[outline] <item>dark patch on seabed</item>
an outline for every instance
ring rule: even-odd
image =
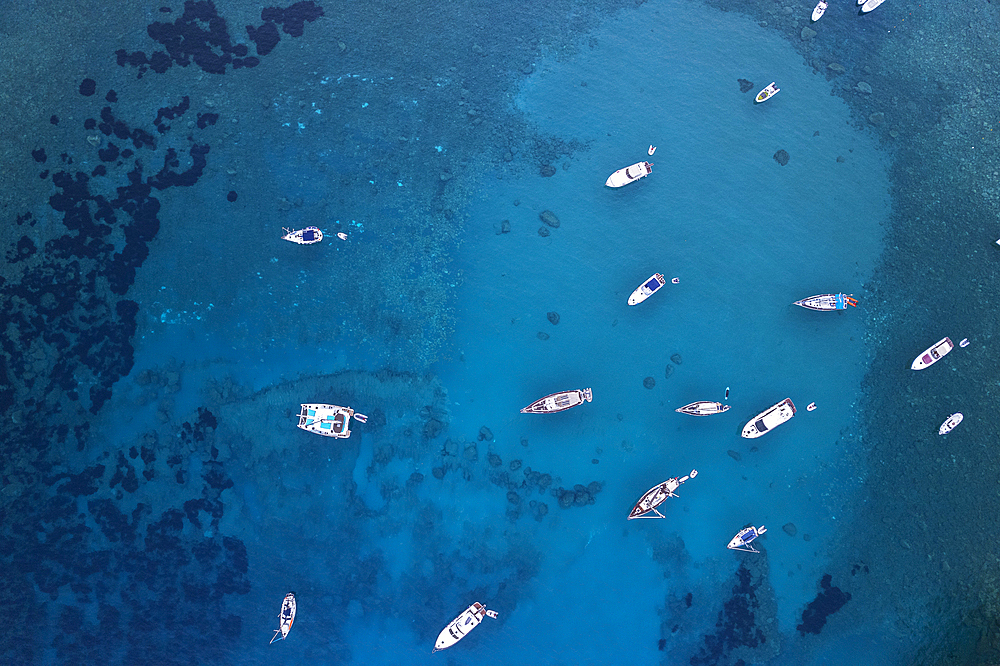
[[[58,164],[38,175],[55,186],[47,204],[66,229],[38,246],[26,234],[5,254],[8,264],[22,264],[19,281],[0,277],[0,318],[5,326],[0,357],[0,403],[4,408],[3,501],[0,505],[3,601],[0,605],[0,662],[40,664],[44,654],[54,654],[60,663],[179,663],[179,644],[198,653],[200,662],[226,661],[224,646],[240,635],[242,619],[225,612],[224,597],[249,592],[247,550],[239,538],[213,536],[225,509],[219,495],[233,484],[214,444],[215,416],[202,407],[178,430],[176,447],[203,452],[198,479],[186,473],[188,455],[172,455],[169,466],[178,469],[175,484],[181,488],[183,509],[158,506],[140,490],[156,478],[157,438],[155,431],[128,451],[104,452],[100,462],[74,473],[61,462],[61,451],[94,447],[85,413],[97,414],[111,396],[113,384],[131,371],[138,304],[126,297],[161,226],[158,191],[196,185],[207,165],[211,147],[194,132],[178,136],[166,122],[183,117],[191,107],[187,95],[134,126],[116,113],[119,94],[112,89],[80,125],[101,164],[88,173],[71,167],[80,157],[62,153]],[[162,38],[172,61],[221,74],[220,65],[253,66],[257,58],[238,59],[239,48],[221,40],[227,33],[211,2],[186,2],[184,15],[172,28],[151,24],[149,35]],[[302,35],[302,24],[323,14],[313,3],[299,3],[286,10],[266,9],[263,29],[280,23],[288,35]],[[144,62],[134,53],[124,61],[162,71],[163,54],[155,53]],[[99,87],[90,76],[81,81],[78,93],[90,99]],[[52,646],[38,644],[44,626],[58,627]],[[15,218],[26,231],[39,222],[30,211]],[[217,114],[199,114],[199,130],[215,123]],[[38,164],[48,162],[46,146],[31,153]],[[213,48],[223,46],[223,56],[213,56]],[[109,187],[111,176],[124,185]],[[155,136],[141,127],[155,125]]]

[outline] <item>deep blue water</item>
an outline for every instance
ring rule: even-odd
[[[871,455],[888,441],[939,456],[921,437],[878,431],[881,359],[903,368],[922,346],[962,330],[915,331],[900,318],[912,300],[885,309],[887,252],[899,250],[899,158],[875,122],[859,122],[861,92],[849,94],[772,21],[675,0],[588,6],[557,2],[544,17],[517,3],[408,6],[302,3],[279,9],[218,2],[126,7],[61,66],[36,53],[9,76],[37,94],[18,108],[4,198],[3,346],[0,397],[4,412],[2,661],[11,663],[584,664],[918,664],[921,643],[972,646],[976,640],[938,628],[960,617],[926,569],[907,575],[910,553],[947,577],[963,558],[912,551],[932,518],[893,515],[893,487]],[[68,13],[3,10],[6,40],[27,52],[33,40],[73,43],[104,10],[86,2]],[[294,428],[302,401],[348,405],[371,417],[346,440],[327,440]],[[867,24],[834,6],[815,28],[828,51],[855,31],[870,44],[902,19],[887,5]],[[437,632],[475,600],[500,613],[444,654],[430,654]],[[699,472],[660,508],[666,520],[626,521],[631,505],[651,486],[695,469]],[[747,419],[787,396],[799,407],[795,418],[758,441],[738,436]],[[546,393],[591,386],[595,400],[560,415],[524,415],[518,410]],[[849,312],[817,313],[792,306],[794,300],[823,292],[852,292],[861,303]],[[296,591],[299,615],[287,640],[268,645],[284,594]],[[646,158],[655,163],[652,175],[619,190],[603,186],[610,172]],[[767,525],[757,554],[728,551],[726,542],[745,525]],[[678,279],[635,308],[625,303],[632,290],[656,271]],[[728,413],[695,419],[673,411],[694,400],[724,400]],[[324,229],[324,242],[303,248],[281,240],[282,227]],[[943,394],[919,424],[930,434],[957,401]],[[906,374],[908,405],[932,388]],[[915,534],[900,550],[887,535],[895,523]],[[849,76],[877,77],[844,49]],[[753,95],[774,79],[782,92],[756,106]],[[927,591],[901,600],[895,589]]]

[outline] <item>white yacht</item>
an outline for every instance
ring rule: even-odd
[[[741,434],[743,438],[755,438],[759,437],[795,416],[796,408],[790,398],[786,398],[753,418],[744,427]]]

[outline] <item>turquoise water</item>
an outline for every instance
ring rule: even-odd
[[[977,639],[947,635],[958,614],[940,600],[953,592],[923,570],[908,578],[911,544],[900,553],[885,530],[915,528],[888,509],[906,488],[872,489],[874,450],[933,451],[921,435],[878,429],[879,359],[903,368],[916,327],[900,319],[911,301],[885,307],[886,252],[900,250],[898,156],[852,93],[772,21],[691,3],[655,0],[637,5],[553,5],[544,17],[516,5],[401,8],[296,4],[281,19],[256,7],[217,5],[233,40],[213,44],[228,59],[221,75],[202,57],[158,73],[134,54],[156,51],[154,22],[172,22],[212,4],[126,10],[67,67],[53,67],[14,124],[8,186],[2,387],[7,456],[3,464],[4,619],[0,655],[13,663],[734,664],[916,663],[922,641],[971,646]],[[347,441],[321,439],[294,428],[301,402],[335,402],[369,415]],[[833,7],[816,29],[825,53],[855,33],[872,44],[903,21],[888,4],[864,24]],[[23,49],[35,34],[71,42],[95,8],[83,4],[69,16],[17,14],[6,30]],[[430,654],[438,631],[475,600],[500,613],[444,654]],[[654,484],[698,470],[661,508],[667,520],[626,521],[633,503]],[[738,436],[747,419],[788,396],[798,408],[796,418],[757,441]],[[594,401],[557,415],[519,414],[519,409],[549,392],[592,387]],[[849,312],[817,313],[792,306],[794,300],[825,292],[853,293],[861,303]],[[282,598],[295,590],[299,613],[287,641],[268,645]],[[620,190],[603,186],[612,171],[648,158],[653,174]],[[727,551],[729,539],[747,524],[768,526],[755,554]],[[625,304],[631,291],[655,272],[678,279],[635,308]],[[327,233],[322,243],[304,248],[281,241],[281,228],[313,225]],[[726,401],[728,413],[696,419],[673,410],[697,399]],[[239,27],[261,23],[281,37],[269,52]],[[886,81],[844,48],[850,76]],[[930,555],[927,567],[965,572],[959,558]],[[118,132],[114,119],[150,133],[155,146]],[[758,106],[752,96],[773,79],[782,92]],[[888,329],[907,344],[903,352],[882,337]],[[901,601],[894,587],[928,590]],[[9,78],[36,76],[34,60]],[[112,143],[137,155],[107,158]]]

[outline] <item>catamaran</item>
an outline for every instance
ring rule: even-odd
[[[628,520],[639,518],[666,518],[656,508],[670,497],[679,497],[674,491],[687,480],[695,478],[698,474],[697,470],[692,470],[689,475],[669,479],[655,486],[646,492],[636,503],[628,516]],[[647,515],[654,512],[655,516]]]
[[[298,427],[304,430],[325,436],[340,438],[349,438],[351,433],[350,428],[350,422],[351,418],[361,423],[366,423],[368,418],[365,414],[356,413],[352,408],[328,404],[317,404],[301,404]]]
[[[495,611],[486,609],[480,602],[475,602],[442,630],[437,638],[432,653],[450,647],[466,636],[471,630],[478,626],[485,616],[497,618],[499,614]]]
[[[284,597],[279,615],[279,627],[276,631],[269,644],[277,640],[284,640],[287,636],[294,622],[296,613],[296,602],[294,592],[290,592]],[[279,633],[282,636],[278,638]]]
[[[752,525],[743,529],[731,540],[727,546],[728,549],[759,553],[750,543],[767,531],[765,525],[757,528]]]

